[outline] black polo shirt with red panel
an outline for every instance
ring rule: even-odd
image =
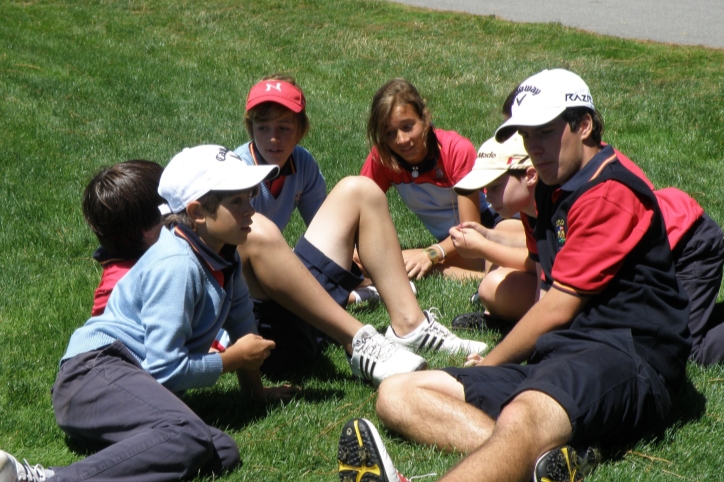
[[[629,332],[636,352],[664,378],[670,388],[683,381],[686,361],[692,344],[687,327],[689,302],[677,282],[664,223],[656,198],[648,186],[619,162],[612,147],[606,146],[578,172],[561,186],[548,186],[542,182],[538,182],[535,195],[538,214],[535,230],[536,245],[542,270],[542,287],[590,297],[583,310],[573,320],[567,330],[596,335],[597,331],[621,330]]]

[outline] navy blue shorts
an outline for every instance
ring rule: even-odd
[[[276,346],[262,366],[262,370],[267,373],[276,373],[315,359],[319,356],[325,342],[330,341],[325,335],[273,300],[258,301],[254,300],[254,312],[259,325],[259,335],[276,342]],[[349,295],[364,279],[357,265],[351,261],[350,271],[340,266],[302,237],[293,249],[299,259],[340,307],[346,307]]]
[[[527,365],[510,364],[494,367],[448,368],[443,370],[458,380],[464,388],[466,402],[482,410],[495,420],[505,406],[521,392],[533,390],[545,393],[557,401],[567,413],[573,429],[571,443],[577,446],[595,443],[619,442],[641,435],[642,431],[656,428],[652,424],[661,423],[671,410],[671,397],[663,380],[652,367],[636,354],[630,332],[626,330],[611,330],[611,333],[595,332],[585,334],[569,331],[550,333],[540,338],[535,353]]]

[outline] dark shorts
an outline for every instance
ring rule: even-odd
[[[481,210],[480,217],[481,219],[480,224],[489,229],[493,228],[502,221],[505,219],[496,212],[490,209]]]
[[[692,348],[689,360],[706,365],[718,363],[724,360],[724,327],[721,319],[712,316],[721,284],[724,264],[724,235],[719,225],[705,213],[679,242],[673,252],[677,278],[684,289],[690,301],[689,329],[692,336]]]
[[[262,365],[262,370],[268,373],[274,373],[286,370],[290,367],[314,360],[318,357],[326,341],[330,341],[325,335],[273,300],[258,301],[254,300],[254,312],[259,325],[259,335],[276,342],[276,347]],[[364,279],[357,265],[352,262],[350,270],[344,269],[302,237],[294,248],[295,254],[337,304],[343,307],[347,304],[349,293],[357,287]]]
[[[464,387],[466,402],[480,409],[495,420],[509,402],[522,392],[532,390],[543,392],[557,401],[567,412],[573,431],[570,443],[577,445],[586,445],[596,442],[604,443],[620,442],[640,435],[643,431],[651,429],[669,414],[671,407],[671,397],[663,380],[652,367],[636,354],[630,333],[625,330],[617,330],[612,333],[597,333],[584,334],[568,331],[547,334],[540,338],[536,352],[527,365],[508,364],[496,367],[448,368],[443,370],[458,380]]]

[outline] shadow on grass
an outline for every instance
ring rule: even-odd
[[[304,389],[290,401],[273,404],[266,404],[252,401],[244,396],[239,389],[217,393],[199,391],[184,397],[184,402],[209,425],[227,430],[238,431],[267,417],[276,411],[283,410],[286,404],[302,402],[308,404],[315,404],[334,399],[339,400],[345,397],[344,391],[335,389]]]
[[[641,442],[648,444],[657,445],[667,443],[672,434],[685,425],[700,420],[706,411],[706,397],[698,391],[692,381],[687,377],[683,385],[676,394],[673,401],[672,415],[658,426],[644,433],[636,439],[625,443],[604,447],[604,459],[615,461],[621,460]]]

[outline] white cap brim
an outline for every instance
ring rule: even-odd
[[[545,125],[554,120],[565,111],[565,107],[559,107],[550,109],[538,109],[534,111],[530,111],[525,115],[514,116],[509,119],[498,128],[495,133],[495,140],[501,143],[504,142],[517,132],[519,127],[536,127]]]
[[[499,169],[487,169],[485,170],[474,170],[469,173],[462,179],[454,185],[453,189],[457,194],[466,195],[483,188],[497,179],[507,172],[509,172],[509,169],[497,170]]]

